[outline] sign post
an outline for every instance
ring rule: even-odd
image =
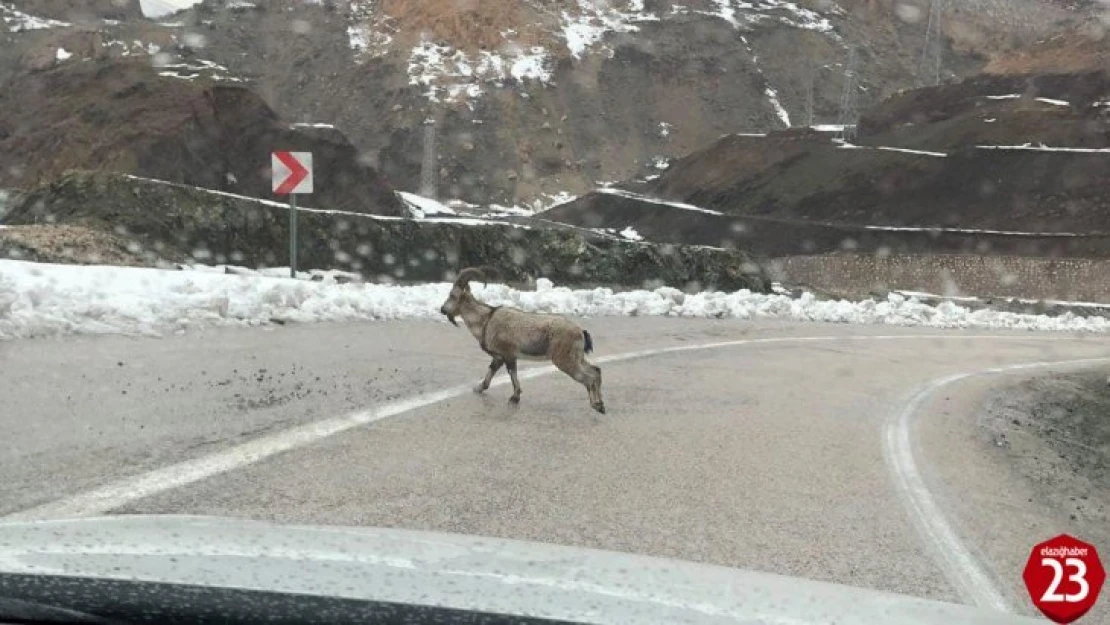
[[[301,194],[312,194],[314,178],[311,152],[274,151],[271,156],[272,192],[277,195],[289,195],[289,238],[290,276],[295,278],[297,265],[297,216],[296,195]]]
[[[1082,617],[1094,606],[1106,577],[1106,573],[1095,546],[1066,534],[1062,534],[1033,546],[1023,573],[1023,579],[1033,604],[1049,619],[1058,624],[1072,623]]]

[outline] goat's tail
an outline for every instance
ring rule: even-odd
[[[593,343],[592,338],[589,332],[584,329],[582,332],[585,344],[584,347],[584,352],[588,354],[592,352],[593,348]]]

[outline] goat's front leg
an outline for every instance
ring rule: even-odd
[[[510,376],[514,391],[509,400],[509,404],[518,404],[520,400],[521,390],[517,374],[516,360],[508,360],[505,364]]]
[[[482,382],[474,388],[474,392],[480,394],[489,388],[492,379],[499,370],[503,366],[504,362],[501,358],[494,357],[491,361],[487,372]]]

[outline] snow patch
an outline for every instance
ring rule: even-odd
[[[406,205],[412,215],[418,219],[423,219],[429,215],[458,215],[456,211],[433,199],[428,198],[411,193],[398,191],[397,194]]]
[[[724,215],[721,212],[679,202],[669,201],[642,195],[620,189],[605,187],[596,189],[595,192],[622,197],[652,204],[668,206],[669,207],[719,216]]]
[[[658,15],[644,11],[644,0],[630,0],[626,11],[617,10],[607,3],[587,0],[578,0],[577,12],[573,15],[565,10],[561,14],[563,35],[568,49],[574,58],[579,59],[591,48],[600,44],[607,33],[625,33],[639,31],[638,23],[661,21]],[[612,48],[603,47],[607,54],[612,57]]]
[[[510,78],[517,81],[536,80],[546,84],[551,80],[550,59],[543,47],[535,46],[525,51],[514,45],[507,45],[502,52],[479,51],[475,58],[460,50],[425,40],[414,47],[410,54],[408,70],[410,84],[427,87],[426,96],[431,102],[453,102],[472,99],[481,95],[481,83],[491,83],[501,88]]]
[[[72,25],[67,22],[33,16],[18,10],[14,7],[6,3],[0,3],[0,17],[11,32],[21,32],[54,28],[67,27]]]
[[[986,234],[1029,237],[1071,237],[1084,236],[1077,233],[1065,232],[1040,232],[1018,231],[1007,231],[984,229],[976,229],[941,227],[911,227],[867,225],[863,229],[884,231],[953,233],[970,234]]]
[[[765,20],[772,20],[795,28],[818,31],[835,35],[832,23],[820,13],[800,6],[796,3],[782,0],[712,0],[715,9],[695,11],[696,13],[721,19],[726,21],[737,29],[750,27]]]
[[[438,309],[453,285],[449,282],[407,286],[339,282],[340,274],[322,275],[319,281],[275,276],[280,269],[261,270],[192,267],[179,271],[143,268],[66,265],[0,260],[0,340],[75,334],[110,334],[155,335],[207,326],[251,326],[276,322],[334,322],[366,320],[423,319],[446,323]],[[617,292],[607,288],[577,289],[556,286],[541,277],[535,291],[519,291],[502,284],[471,283],[476,295],[493,306],[513,306],[527,311],[589,317],[606,316],[659,316],[697,318],[774,318],[804,321],[946,328],[972,328],[1097,333],[1110,332],[1110,320],[1100,317],[1029,315],[981,309],[973,311],[948,300],[932,306],[894,292],[881,301],[820,300],[808,292],[795,299],[783,293],[761,294],[749,291],[684,293],[674,288]]]
[[[1036,101],[1053,105],[1066,107],[1070,106],[1070,103],[1066,101],[1041,97],[1034,98]]]
[[[140,0],[141,11],[145,17],[155,19],[168,16],[198,4],[202,0]]]
[[[791,121],[788,113],[781,103],[775,90],[768,86],[765,89],[765,94],[780,120],[782,121],[787,128],[791,127]]]
[[[889,146],[862,146],[853,144],[846,141],[838,141],[840,150],[841,149],[880,150],[941,158],[947,157],[947,153],[912,149]]]
[[[1087,153],[1110,153],[1110,148],[1090,148],[1047,146],[1043,144],[1036,146],[1027,143],[1020,145],[982,145],[974,146],[978,149],[991,150],[1014,150],[1031,151],[1054,152]]]
[[[65,61],[72,57],[72,53],[68,52],[63,48],[59,47],[56,51],[55,57],[57,61]]]
[[[643,237],[631,226],[627,226],[625,229],[621,230],[619,234],[623,237],[627,239],[638,241],[643,240]]]
[[[898,152],[912,154],[929,156],[942,158],[947,157],[947,153],[940,152],[910,149],[888,146],[876,146],[876,149],[880,150]]]

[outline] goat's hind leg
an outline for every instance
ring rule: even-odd
[[[600,391],[601,381],[601,369],[587,362],[583,357],[576,364],[570,364],[563,362],[555,362],[556,366],[574,380],[586,387],[591,407],[600,413],[604,414],[605,410]]]
[[[503,366],[504,362],[501,358],[494,357],[491,361],[487,372],[482,382],[473,389],[475,393],[480,394],[487,390],[491,383],[492,379],[499,370]]]
[[[602,414],[606,412],[601,393],[601,389],[602,377],[600,368],[583,360],[582,368],[588,380],[586,383],[590,399],[591,406],[598,412]]]
[[[509,400],[509,404],[519,404],[521,393],[522,392],[517,374],[517,364],[515,360],[512,360],[505,363],[507,369],[510,376],[514,391]]]

